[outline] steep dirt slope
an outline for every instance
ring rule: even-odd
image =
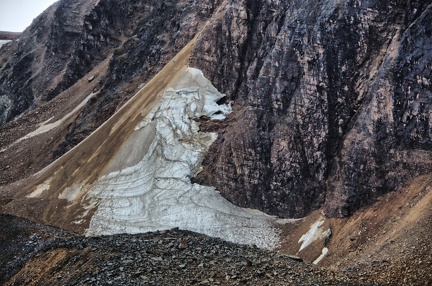
[[[200,131],[197,121],[201,118],[208,120],[221,120],[232,110],[228,104],[217,103],[223,96],[202,75],[200,70],[186,68],[196,37],[180,51],[170,62],[115,114],[81,143],[40,172],[24,180],[8,185],[9,199],[5,199],[2,211],[93,236],[102,234],[135,233],[179,227],[200,232],[240,243],[253,243],[263,248],[274,249],[279,242],[278,231],[272,225],[278,219],[253,210],[242,209],[233,205],[221,197],[214,189],[191,183],[190,178],[199,172],[202,157],[218,135]],[[11,144],[19,146],[21,141],[29,140],[53,123],[49,123]],[[68,119],[63,117],[59,125]]]
[[[83,232],[88,227],[89,219],[85,219],[83,224],[77,225],[73,223],[77,216],[85,211],[82,204],[87,194],[83,193],[77,194],[74,202],[75,206],[69,207],[62,216],[58,216],[57,211],[58,207],[66,207],[67,201],[59,199],[60,194],[68,187],[84,181],[90,184],[96,181],[103,170],[118,151],[124,140],[130,136],[143,117],[150,109],[157,96],[180,70],[186,66],[188,58],[193,42],[191,42],[154,78],[144,87],[121,109],[94,133],[74,149],[60,158],[36,175],[25,180],[7,186],[8,194],[14,197],[13,201],[2,208],[7,211],[23,216]],[[31,196],[38,187],[44,189],[38,194]]]
[[[358,273],[380,283],[391,281],[395,284],[404,285],[432,285],[432,240],[430,235],[432,228],[432,176],[425,176],[415,179],[401,193],[391,194],[384,197],[370,208],[361,210],[348,220],[339,221],[335,220],[331,222],[334,230],[334,234],[329,245],[330,253],[334,251],[323,264],[331,268]]]
[[[284,239],[279,250],[284,253],[296,254],[308,261],[313,262],[321,255],[323,247],[328,250],[327,254],[317,265],[345,273],[359,275],[363,281],[374,281],[382,284],[399,285],[430,285],[432,281],[432,275],[430,271],[432,264],[432,239],[430,235],[432,228],[432,176],[422,176],[411,181],[407,188],[398,193],[388,194],[370,207],[361,209],[348,219],[325,219],[319,212],[315,213],[284,229],[282,235]],[[331,235],[323,237],[317,237],[308,248],[299,251],[301,245],[300,238],[307,233],[313,224],[320,220],[324,222],[321,227],[322,230],[330,229]]]
[[[54,99],[46,103],[42,104],[32,112],[2,126],[1,131],[1,140],[0,155],[2,159],[0,166],[1,173],[0,178],[0,185],[3,185],[14,182],[33,174],[42,169],[52,162],[55,158],[52,151],[57,149],[59,144],[62,144],[67,133],[67,127],[75,121],[82,108],[88,103],[95,100],[100,93],[101,81],[107,72],[110,58],[108,58],[95,67],[87,76],[78,81],[72,86],[63,92]]]
[[[191,5],[185,0],[172,5],[169,1],[122,1],[104,1],[80,3],[73,1],[60,1],[35,20],[32,26],[24,32],[19,40],[1,51],[0,92],[0,113],[9,120],[20,114],[20,117],[0,127],[0,150],[3,150],[15,141],[38,128],[52,117],[58,119],[69,112],[93,92],[96,93],[79,110],[75,110],[74,117],[60,125],[50,136],[42,137],[20,150],[27,150],[28,155],[19,150],[10,150],[2,153],[0,163],[0,186],[15,181],[39,171],[79,143],[104,122],[158,72],[195,36],[202,25],[212,15],[217,5],[212,1]],[[18,114],[12,115],[13,106],[20,106]],[[46,51],[51,48],[63,51],[62,54]],[[25,59],[23,55],[31,55],[39,61]]]

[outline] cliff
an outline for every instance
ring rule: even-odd
[[[221,130],[219,138],[204,162],[205,171],[198,176],[197,181],[215,186],[230,200],[245,207],[257,208],[283,217],[301,217],[322,206],[327,216],[347,216],[386,193],[400,190],[411,179],[431,171],[430,87],[430,61],[431,25],[429,20],[432,12],[431,1],[395,1],[387,3],[380,1],[237,1],[229,5],[222,19],[202,33],[191,64],[202,69],[211,81],[235,103],[234,112],[228,121],[228,127]]]

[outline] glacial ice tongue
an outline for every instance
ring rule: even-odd
[[[121,233],[135,233],[169,229],[177,227],[244,244],[254,244],[259,247],[271,249],[278,245],[278,233],[272,226],[272,222],[277,219],[254,210],[240,208],[228,202],[214,188],[193,184],[190,179],[198,172],[204,155],[217,137],[217,134],[200,132],[198,124],[194,119],[205,116],[215,120],[222,120],[231,110],[231,105],[219,105],[215,103],[224,96],[205,78],[200,70],[188,68],[159,97],[158,101],[140,124],[134,128],[134,132],[126,142],[107,168],[107,173],[91,186],[90,199],[98,205],[86,234],[90,236]]]

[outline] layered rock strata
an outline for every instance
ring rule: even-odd
[[[216,186],[227,199],[241,206],[257,208],[269,213],[287,217],[301,217],[323,206],[327,216],[347,216],[385,193],[400,190],[409,180],[432,170],[431,133],[430,123],[432,117],[430,85],[431,81],[430,56],[432,1],[233,1],[227,7],[223,17],[204,31],[194,52],[192,63],[204,71],[205,75],[220,89],[225,91],[235,103],[234,112],[229,118],[229,127],[220,130],[220,137],[204,161],[205,169],[197,178],[197,182]]]

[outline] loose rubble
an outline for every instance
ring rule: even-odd
[[[87,238],[53,228],[42,226],[9,216],[0,216],[2,230],[9,228],[6,241],[0,240],[2,245],[9,241],[1,254],[0,261],[4,261],[7,254],[15,256],[8,261],[20,261],[20,263],[8,264],[0,270],[1,276],[6,278],[5,285],[157,285],[361,285],[357,279],[318,268],[288,256],[250,246],[239,245],[191,232],[176,229],[164,231],[132,235],[125,234]],[[27,255],[21,255],[26,251],[24,245],[31,245],[33,250]],[[17,243],[20,247],[13,248],[11,241],[21,236]],[[25,236],[11,230],[13,229],[27,230]],[[51,231],[52,239],[47,239],[45,231]]]

